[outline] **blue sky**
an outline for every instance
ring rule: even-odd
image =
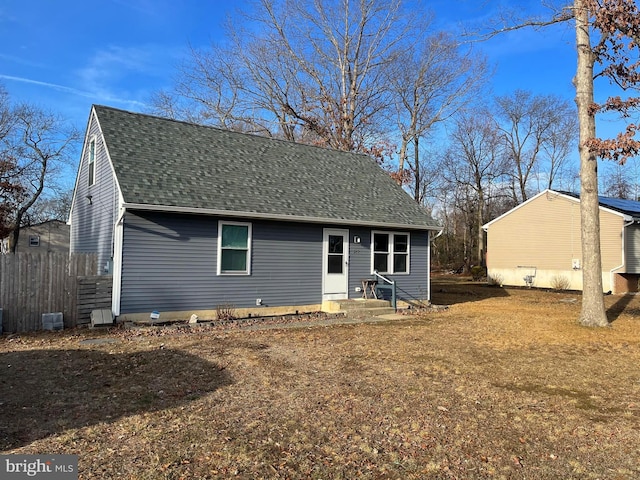
[[[221,23],[238,8],[246,8],[249,2],[244,0],[104,0],[97,2],[34,0],[3,0],[0,4],[0,80],[14,101],[28,101],[62,114],[81,130],[85,128],[91,104],[96,103],[134,111],[145,111],[151,94],[159,89],[170,87],[178,64],[187,57],[189,46],[203,47],[221,39]],[[556,94],[571,100],[575,97],[571,81],[575,71],[574,34],[569,24],[540,31],[524,30],[503,35],[473,47],[486,54],[497,70],[492,83],[495,94],[506,94],[520,88],[543,94]],[[434,27],[438,29],[453,29],[465,23],[491,17],[501,2],[470,0],[433,0],[421,2],[432,10],[435,16]],[[539,10],[540,1],[522,2],[526,9]]]

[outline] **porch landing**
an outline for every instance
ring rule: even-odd
[[[322,311],[330,313],[343,313],[348,316],[351,317],[377,316],[394,314],[396,313],[389,301],[372,299],[345,299],[343,300],[331,300],[322,302]]]

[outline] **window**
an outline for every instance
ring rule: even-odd
[[[372,232],[372,269],[381,273],[395,274],[400,273],[409,274],[409,234],[405,233]]]
[[[344,248],[344,237],[341,235],[328,235],[328,241],[327,274],[342,274],[344,261],[343,262]]]
[[[40,244],[40,239],[39,235],[30,235],[29,238],[29,246],[32,247],[38,247]]]
[[[95,184],[95,167],[96,145],[96,140],[94,136],[90,142],[89,147],[88,170],[88,185],[91,186]]]
[[[220,221],[218,231],[218,274],[250,274],[251,246],[251,223],[226,222]]]

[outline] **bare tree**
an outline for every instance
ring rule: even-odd
[[[0,238],[3,238],[12,231],[12,215],[17,205],[21,200],[24,193],[24,189],[20,182],[18,166],[16,162],[16,156],[12,149],[7,148],[10,133],[11,133],[15,124],[15,119],[10,101],[9,96],[5,89],[0,84]]]
[[[401,133],[397,177],[400,182],[406,181],[405,164],[408,160],[413,179],[414,197],[418,200],[419,187],[422,182],[420,151],[420,140],[432,132],[435,126],[448,120],[475,97],[487,80],[489,72],[484,57],[469,49],[464,51],[458,42],[450,34],[438,33],[424,39],[398,57],[395,68],[388,68],[389,77],[388,82],[392,89],[396,122]]]
[[[164,91],[156,99],[157,111],[175,116],[184,113],[180,100],[186,98],[191,116],[197,111],[198,117],[226,127],[346,150],[366,152],[380,157],[386,147],[385,131],[378,122],[378,114],[389,106],[388,91],[383,70],[401,51],[402,42],[406,41],[411,18],[401,12],[401,0],[334,0],[328,1],[300,0],[259,0],[251,13],[244,14],[244,22],[230,23],[227,28],[228,43],[213,46],[210,51],[192,51],[192,58],[180,72],[176,93],[179,99]]]
[[[54,187],[61,165],[70,161],[74,141],[79,138],[78,133],[67,125],[59,116],[46,112],[39,108],[28,104],[7,107],[11,125],[2,139],[0,158],[11,159],[11,168],[8,173],[16,184],[20,186],[19,191],[11,195],[4,190],[3,194],[9,207],[5,220],[8,229],[11,233],[11,251],[14,252],[19,238],[21,228],[28,220],[28,214],[36,202],[47,188]]]
[[[547,175],[547,179],[546,188],[550,189],[554,188],[554,182],[567,175],[566,169],[567,161],[577,145],[579,128],[577,116],[574,106],[565,101],[559,101],[554,109],[549,112],[549,128],[545,140],[542,145],[542,153],[546,166],[545,171]]]
[[[487,112],[476,111],[460,115],[456,120],[455,129],[451,136],[451,144],[447,156],[447,178],[458,186],[473,192],[473,203],[475,207],[475,228],[477,253],[475,259],[477,264],[484,264],[484,233],[481,227],[487,219],[485,215],[487,202],[497,182],[505,176],[507,168],[500,141],[500,132]]]
[[[25,216],[24,225],[32,225],[51,220],[68,221],[72,198],[73,190],[66,190],[57,188],[53,188],[51,192],[41,195]]]
[[[513,199],[517,203],[528,200],[531,188],[530,183],[534,174],[538,174],[547,167],[549,186],[568,155],[570,146],[575,143],[577,124],[575,111],[567,101],[553,95],[534,95],[530,92],[519,90],[510,95],[498,97],[496,101],[496,117],[501,129],[502,137],[512,168]],[[546,161],[549,167],[541,164]]]
[[[0,154],[0,238],[3,238],[13,230],[12,215],[17,205],[20,201],[24,193],[24,189],[20,183],[17,173],[18,168],[13,157],[5,154]]]

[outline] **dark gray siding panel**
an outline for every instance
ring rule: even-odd
[[[428,298],[428,277],[429,273],[428,258],[428,232],[410,232],[410,275],[385,275],[388,279],[396,281],[397,295],[398,299],[409,302]],[[349,298],[359,298],[362,294],[354,290],[361,285],[361,279],[373,278],[371,263],[371,229],[359,228],[351,228],[350,233],[350,261]],[[353,243],[353,236],[359,236],[361,240],[360,244]],[[392,232],[395,230],[375,229],[377,231]]]
[[[112,256],[113,248],[113,232],[117,209],[118,195],[115,180],[108,159],[103,139],[96,121],[93,116],[89,126],[89,132],[84,154],[79,167],[77,186],[71,218],[71,228],[70,251],[81,253],[98,253],[99,274],[108,273],[103,269]],[[96,138],[96,173],[95,182],[92,186],[88,186],[88,143],[95,134]],[[91,201],[86,197],[91,196]]]
[[[356,288],[361,287],[361,280],[373,278],[371,272],[371,230],[366,228],[352,227],[350,230],[350,247],[349,270],[349,298],[362,298],[362,292],[356,292]],[[357,244],[353,241],[356,236],[360,237],[361,243]]]
[[[216,269],[218,218],[193,215],[177,215],[143,212],[125,214],[124,228],[121,313],[215,309],[218,305],[231,304],[238,308],[253,307],[259,297],[266,306],[318,304],[322,303],[322,253],[323,225],[261,221],[252,221],[252,273],[248,276],[217,276]],[[397,281],[399,298],[407,301],[426,298],[427,280],[427,232],[413,232],[411,236],[411,275],[390,276]],[[355,291],[363,278],[371,278],[370,228],[350,228],[349,233],[350,248],[349,271],[349,298],[358,298],[362,294]],[[361,244],[352,243],[355,235],[361,238]]]
[[[265,306],[321,304],[322,226],[313,225],[252,221],[252,272],[250,276],[216,276],[217,234],[219,218],[199,216],[183,216],[155,213],[127,213],[125,217],[124,234],[121,313],[135,313],[156,310],[162,311],[206,309],[215,309],[218,305],[229,303],[239,308],[255,306],[257,297],[262,299]]]
[[[640,225],[634,224],[625,228],[625,250],[626,264],[625,273],[640,273]]]

